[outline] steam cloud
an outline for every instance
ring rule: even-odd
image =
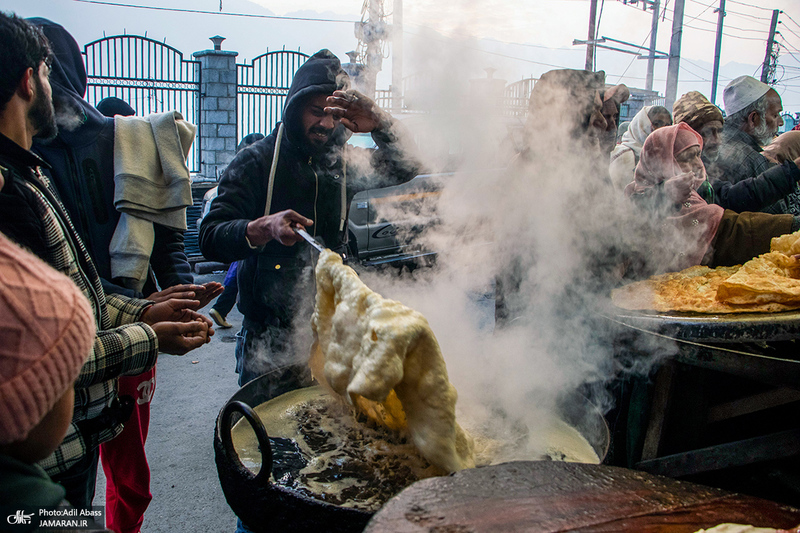
[[[406,106],[431,112],[401,117],[398,128],[410,130],[408,152],[420,155],[410,144],[422,147],[423,161],[430,172],[453,171],[441,178],[442,192],[411,204],[376,203],[379,219],[427,226],[423,234],[399,234],[398,238],[439,253],[434,267],[399,274],[396,270],[360,272],[363,280],[372,290],[422,312],[428,319],[445,355],[450,379],[459,392],[459,419],[468,429],[483,426],[495,437],[525,435],[520,458],[531,458],[530,451],[541,451],[550,414],[560,400],[581,391],[605,412],[614,406],[606,387],[617,377],[633,374],[646,376],[655,362],[674,352],[675,346],[648,338],[638,339],[641,357],[627,360],[614,356],[615,324],[600,317],[612,288],[619,284],[623,252],[643,249],[642,233],[630,230],[642,225],[623,198],[602,181],[600,169],[609,159],[595,157],[592,144],[574,139],[576,108],[547,109],[525,126],[523,118],[504,115],[498,86],[493,80],[471,81],[485,76],[483,60],[469,55],[469,46],[453,51],[421,40],[409,45],[413,64],[424,74],[425,82],[405,93]],[[305,363],[311,341],[307,309],[296,321],[293,346],[276,365]],[[495,327],[494,310],[498,279],[502,282],[508,318],[501,327]],[[347,163],[353,177],[371,162],[362,153],[355,153]],[[298,301],[313,302],[314,287],[302,286],[297,295]],[[517,154],[525,146],[531,148],[525,158]]]
[[[453,163],[453,152],[462,157],[453,175],[445,178],[442,192],[412,209],[387,203],[377,204],[379,218],[429,226],[422,235],[398,235],[439,254],[435,267],[398,275],[394,272],[364,272],[362,278],[372,289],[422,312],[428,319],[444,352],[450,377],[459,392],[460,420],[480,418],[479,424],[491,423],[501,416],[529,428],[530,450],[542,445],[536,439],[549,411],[563,397],[581,390],[605,412],[614,406],[606,388],[612,380],[629,373],[647,375],[655,361],[674,352],[674,345],[645,339],[640,359],[620,360],[614,354],[614,324],[597,316],[618,283],[623,251],[642,249],[642,234],[631,229],[642,225],[623,198],[615,195],[597,170],[609,160],[595,157],[590,146],[574,138],[573,109],[547,109],[523,131],[522,119],[502,115],[500,93],[492,92],[491,81],[472,83],[486,65],[464,53],[448,54],[444,48],[432,49],[428,43],[420,43],[412,63],[430,75],[420,91],[407,93],[407,100],[433,112],[403,120],[427,150],[425,163],[435,172]],[[504,286],[509,319],[503,327],[494,328],[494,300],[496,280],[510,280],[514,286]],[[524,135],[530,148],[528,157],[514,157]]]
[[[73,102],[66,98],[61,98],[57,92],[53,98],[53,102],[55,114],[55,119],[59,130],[72,131],[82,125],[86,119],[83,111],[78,104]]]

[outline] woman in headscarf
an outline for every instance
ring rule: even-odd
[[[684,122],[677,125],[662,128],[652,133],[644,143],[633,181],[625,190],[625,194],[648,212],[658,240],[653,243],[653,252],[659,250],[665,252],[665,257],[654,257],[654,263],[667,270],[677,270],[700,264],[713,267],[740,264],[758,255],[768,252],[771,238],[800,230],[800,218],[787,215],[747,212],[741,214],[706,202],[696,192],[696,187],[706,179],[705,168],[701,159],[703,142],[701,136]]]
[[[609,168],[610,177],[616,189],[622,192],[633,179],[635,168],[639,160],[642,147],[647,137],[655,130],[672,124],[672,116],[664,106],[644,106],[634,117],[630,122],[628,129],[623,133],[621,141],[611,152]]]

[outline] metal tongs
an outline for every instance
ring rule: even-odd
[[[317,241],[304,229],[298,227],[294,227],[293,230],[299,235],[308,243],[319,252],[323,252],[327,249]]]

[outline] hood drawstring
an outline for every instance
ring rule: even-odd
[[[270,214],[275,174],[276,172],[281,143],[284,130],[284,122],[281,122],[278,129],[270,171],[264,215],[266,216]]]
[[[346,182],[347,174],[347,164],[345,154],[343,154],[342,161],[343,176],[341,184],[341,202],[340,219],[339,232],[341,233],[344,229],[347,219],[347,194],[346,190],[347,180]]]
[[[281,122],[278,128],[268,182],[268,186],[264,214],[266,216],[270,214],[274,183],[282,138],[284,130],[284,123]],[[347,219],[347,196],[346,187],[347,165],[345,157],[342,158],[343,174],[340,198],[341,199],[339,232],[343,232]]]

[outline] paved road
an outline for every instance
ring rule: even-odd
[[[145,515],[142,533],[221,533],[234,531],[236,518],[227,503],[221,490],[214,460],[213,439],[216,416],[223,405],[238,389],[237,376],[234,371],[234,336],[241,324],[241,315],[235,308],[227,319],[235,326],[231,329],[218,330],[210,343],[182,357],[160,354],[157,368],[157,387],[151,406],[151,421],[146,450],[152,477],[151,487],[153,499]],[[104,505],[105,482],[100,472],[94,505]],[[196,276],[196,282],[222,281],[224,273]]]

